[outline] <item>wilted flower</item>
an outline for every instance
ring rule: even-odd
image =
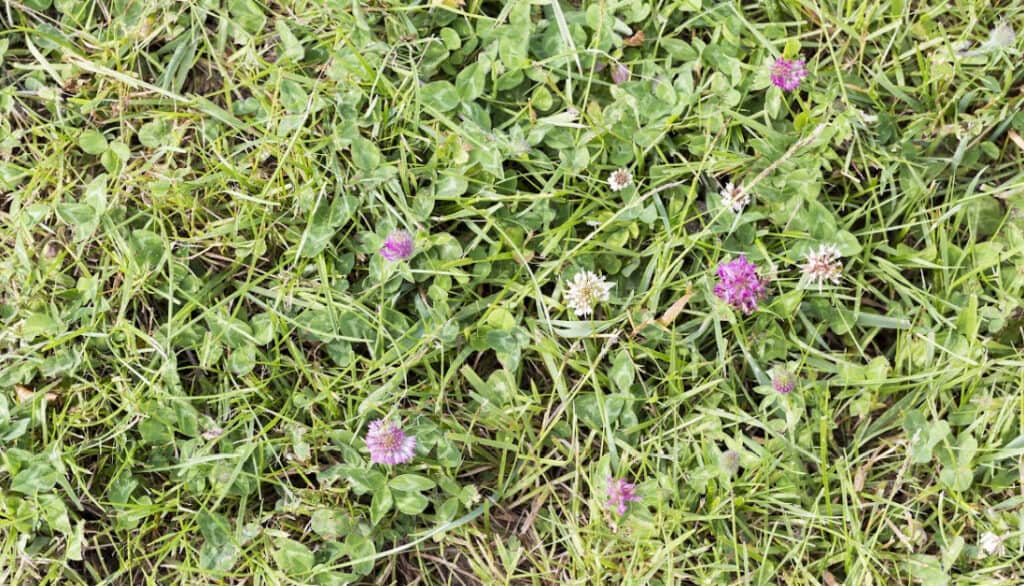
[[[394,465],[410,461],[415,456],[416,438],[405,433],[398,424],[381,420],[377,420],[370,423],[368,432],[365,439],[368,450],[369,449],[372,463]]]
[[[721,454],[719,460],[719,470],[729,476],[733,476],[738,473],[740,466],[740,456],[738,452],[730,449]]]
[[[906,539],[905,545],[912,551],[924,545],[928,542],[928,534],[923,524],[916,519],[907,516],[907,525],[904,531]]]
[[[987,45],[994,48],[1004,48],[1013,46],[1016,40],[1015,31],[1009,23],[1004,21],[999,24],[991,30]]]
[[[803,274],[808,281],[816,284],[820,287],[827,280],[837,285],[841,281],[843,265],[840,259],[841,255],[837,247],[833,245],[820,245],[819,250],[808,253],[805,258],[805,262],[801,267]]]
[[[614,479],[608,476],[607,481],[608,484],[607,491],[608,500],[606,506],[614,508],[620,516],[625,513],[629,502],[639,502],[640,498],[635,495],[635,484],[627,482],[625,479]]]
[[[606,302],[609,298],[609,293],[614,284],[607,282],[604,276],[585,270],[575,274],[572,280],[568,282],[568,287],[566,292],[567,306],[573,310],[577,316],[584,316],[592,313],[594,304],[601,302]]]
[[[723,205],[738,214],[750,203],[751,199],[749,193],[744,189],[742,185],[735,185],[730,182],[720,191],[721,200]]]
[[[625,65],[621,63],[616,63],[611,70],[611,75],[612,81],[616,84],[622,84],[630,79],[630,69]]]
[[[999,24],[990,30],[988,39],[984,42],[975,50],[968,50],[971,44],[968,40],[957,52],[958,56],[965,57],[973,57],[985,54],[994,51],[1005,49],[1014,45],[1016,41],[1016,35],[1012,26],[1008,23],[1004,21]]]
[[[752,313],[757,307],[758,301],[766,296],[766,290],[763,282],[756,272],[757,266],[749,261],[742,255],[733,261],[720,263],[717,269],[719,282],[714,288],[714,294],[724,301],[747,314]]]
[[[992,532],[986,532],[980,537],[979,545],[980,553],[983,553],[980,557],[984,557],[988,555],[993,555],[1001,556],[1005,554],[1005,547],[1004,542],[1007,536],[1006,535],[1000,536]]]
[[[414,241],[413,237],[409,232],[402,230],[395,230],[389,234],[384,244],[379,252],[384,259],[394,262],[407,259],[412,256],[414,249]]]
[[[770,76],[771,82],[776,86],[786,91],[790,91],[794,90],[799,86],[802,79],[808,75],[808,71],[804,68],[804,62],[802,59],[790,60],[780,57],[771,65]]]
[[[785,366],[779,365],[773,368],[771,372],[771,383],[774,390],[784,394],[791,392],[796,386],[797,380],[794,374]]]
[[[610,189],[615,192],[622,190],[632,182],[632,176],[629,170],[625,168],[621,168],[610,174],[608,181]]]

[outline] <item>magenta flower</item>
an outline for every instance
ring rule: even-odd
[[[784,366],[775,366],[771,372],[772,376],[771,383],[774,390],[780,393],[785,394],[791,392],[796,386],[797,380],[795,376],[789,369]]]
[[[776,86],[786,91],[793,91],[799,86],[802,79],[808,75],[803,59],[789,60],[779,57],[771,67],[770,76],[771,82]]]
[[[608,485],[607,490],[608,499],[606,506],[617,509],[616,510],[619,515],[623,515],[626,511],[629,502],[636,502],[641,501],[639,497],[635,495],[635,484],[627,482],[625,479],[614,479],[608,476],[607,481]]]
[[[415,456],[416,438],[405,433],[398,424],[381,420],[377,420],[370,423],[368,432],[365,439],[368,448],[370,452],[372,463],[392,465],[409,462]]]
[[[385,259],[393,262],[407,259],[412,256],[414,249],[414,241],[413,237],[409,232],[402,230],[397,230],[390,233],[380,251],[381,256]]]
[[[757,307],[758,301],[766,296],[764,283],[757,273],[755,264],[750,262],[742,255],[733,261],[720,263],[717,269],[719,282],[714,288],[714,294],[724,301],[747,314],[752,313]]]

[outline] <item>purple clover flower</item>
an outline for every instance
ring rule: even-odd
[[[639,497],[635,495],[635,484],[627,482],[625,479],[614,479],[608,476],[607,481],[608,484],[607,491],[608,500],[606,506],[615,509],[620,516],[626,512],[629,502],[636,502],[641,501]]]
[[[720,263],[717,269],[719,282],[714,288],[714,294],[724,301],[747,314],[752,313],[758,307],[758,301],[766,296],[764,283],[757,273],[755,264],[750,262],[742,255],[733,261]]]
[[[611,71],[611,77],[613,82],[617,85],[624,83],[630,79],[631,73],[629,67],[621,63],[614,65]]]
[[[416,438],[405,433],[398,424],[381,420],[377,420],[370,423],[368,432],[365,439],[371,458],[371,463],[393,465],[409,462],[415,456]]]
[[[395,230],[389,234],[384,244],[379,252],[384,259],[394,262],[408,259],[414,253],[414,241],[413,237],[409,232],[402,230]]]
[[[771,83],[785,91],[794,91],[800,84],[802,79],[808,75],[803,59],[789,60],[779,57],[771,67],[770,74]]]
[[[792,391],[796,386],[797,380],[794,374],[786,367],[781,365],[773,368],[771,372],[771,383],[774,390],[782,394],[786,394]]]

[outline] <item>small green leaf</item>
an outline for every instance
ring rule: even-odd
[[[371,501],[370,508],[370,519],[372,525],[377,525],[384,516],[392,509],[394,502],[391,491],[385,486],[374,491]]]
[[[229,0],[228,4],[228,8],[233,21],[237,22],[245,31],[251,34],[255,34],[261,32],[266,24],[266,17],[258,4],[252,0]]]
[[[942,567],[947,572],[951,569],[959,556],[965,545],[965,539],[960,536],[956,536],[947,542],[945,546],[942,550]]]
[[[515,335],[509,331],[499,330],[488,330],[485,335],[485,340],[488,347],[498,352],[508,353],[515,352],[518,348],[518,342]]]
[[[29,340],[42,336],[51,338],[58,335],[64,331],[64,325],[49,315],[44,313],[32,313],[27,316],[22,326],[22,335]]]
[[[287,111],[294,114],[302,112],[306,107],[308,98],[306,93],[299,84],[291,80],[286,79],[281,81],[280,90],[280,97],[281,103]]]
[[[80,561],[83,559],[82,552],[83,544],[85,543],[84,532],[85,521],[79,521],[76,525],[73,534],[67,537],[66,556],[69,560]]]
[[[30,175],[29,170],[12,163],[0,162],[0,188],[5,189],[13,189],[26,177]]]
[[[41,494],[37,497],[39,502],[44,518],[51,529],[67,536],[71,534],[72,528],[65,504],[61,498],[54,494]]]
[[[252,330],[248,323],[240,319],[218,313],[212,313],[207,315],[207,321],[209,325],[209,330],[218,340],[222,340],[225,344],[231,348],[240,348],[251,343],[252,337]]]
[[[528,50],[530,28],[526,23],[502,27],[499,38],[498,51],[499,57],[507,70],[515,70],[529,65]]]
[[[424,476],[413,474],[402,474],[390,480],[389,487],[394,490],[404,492],[416,492],[429,490],[435,487],[436,483],[432,480]]]
[[[16,492],[27,495],[31,495],[51,490],[55,485],[58,479],[58,472],[47,462],[42,460],[38,460],[29,465],[28,467],[18,472],[11,481],[10,490]]]
[[[980,322],[978,318],[978,311],[979,301],[977,295],[973,294],[969,296],[967,306],[961,310],[957,318],[956,326],[961,333],[968,338],[975,338],[978,333]]]
[[[273,316],[269,313],[261,313],[254,316],[250,319],[250,325],[254,342],[259,345],[265,345],[270,343],[274,338],[274,327]]]
[[[293,61],[300,61],[305,56],[305,51],[301,43],[288,26],[283,20],[277,20],[275,24],[275,28],[280,39],[282,50],[281,56],[285,59]]]
[[[395,499],[395,506],[400,512],[411,515],[417,515],[423,512],[429,504],[428,499],[418,492],[404,492],[397,495]]]
[[[486,72],[482,66],[478,63],[473,63],[458,73],[456,80],[456,89],[459,95],[464,102],[472,102],[481,96],[484,92],[486,80]]]
[[[96,223],[97,218],[96,210],[92,206],[81,203],[62,203],[57,205],[57,214],[63,221],[74,227]]]
[[[464,178],[460,176],[450,175],[445,175],[435,186],[435,194],[437,198],[454,199],[466,193],[468,186],[468,181]]]
[[[242,376],[249,373],[254,369],[256,362],[256,349],[254,345],[250,344],[245,344],[232,350],[228,360],[228,366],[232,373]]]
[[[105,137],[101,132],[94,130],[86,130],[79,138],[79,147],[86,153],[92,155],[99,155],[107,151],[108,143]]]
[[[947,586],[949,583],[949,577],[943,569],[939,560],[935,556],[916,554],[910,556],[907,562],[909,572],[915,583],[919,583],[923,586]]]
[[[353,571],[361,575],[367,575],[373,570],[376,551],[373,540],[357,532],[354,532],[349,534],[345,541],[345,546],[349,551],[349,556],[352,561],[360,560],[352,566]]]
[[[948,436],[950,432],[949,424],[943,420],[938,420],[915,433],[911,438],[911,463],[920,464],[931,462],[934,448],[937,444]]]
[[[352,139],[351,150],[353,161],[356,167],[361,170],[366,171],[373,170],[380,166],[382,160],[382,156],[377,146],[372,142],[360,136],[358,136]]]
[[[139,433],[142,440],[147,443],[157,445],[165,444],[169,442],[173,439],[172,431],[163,423],[153,418],[149,418],[140,422],[137,427]]]
[[[171,126],[169,122],[163,119],[147,122],[139,129],[138,136],[139,140],[144,146],[154,149],[169,144],[171,139]]]
[[[446,500],[437,510],[438,523],[446,523],[452,521],[458,513],[460,503],[457,498],[452,497]]]
[[[107,209],[108,202],[107,197],[107,186],[108,176],[105,174],[100,174],[93,179],[86,187],[83,194],[82,202],[92,207],[98,216],[103,214]]]
[[[624,350],[620,350],[616,355],[609,373],[610,378],[619,390],[624,393],[628,393],[634,381],[635,375],[635,367],[631,357],[628,352]]]
[[[421,96],[424,103],[428,106],[441,112],[446,112],[455,109],[458,105],[460,101],[460,97],[455,87],[450,82],[444,81],[440,81],[427,84],[421,90]]]
[[[291,577],[301,576],[311,571],[315,562],[314,554],[307,546],[295,540],[280,537],[275,540],[275,549],[272,554],[275,561],[280,569]]]
[[[215,572],[230,572],[235,565],[241,552],[237,546],[229,542],[218,544],[207,541],[200,547],[199,556],[199,567],[205,570]]]
[[[142,270],[147,271],[156,269],[162,262],[165,250],[165,244],[162,238],[156,233],[146,230],[137,230],[133,231],[129,242],[132,254],[132,261],[138,265]]]
[[[57,214],[60,219],[74,228],[75,233],[74,242],[80,242],[86,240],[93,234],[99,223],[99,215],[93,206],[83,203],[62,203],[57,205]]]
[[[346,515],[340,511],[332,509],[319,509],[311,516],[310,525],[313,531],[325,539],[330,540],[334,540],[351,530],[353,524],[351,519]]]
[[[355,196],[346,195],[334,198],[329,207],[322,200],[318,205],[303,235],[300,251],[300,256],[308,258],[318,255],[329,245],[337,230],[348,222],[357,209],[359,201]]]

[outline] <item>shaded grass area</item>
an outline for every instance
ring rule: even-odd
[[[1021,581],[1024,430],[1023,360],[1024,194],[1020,44],[1005,28],[1020,28],[1024,8],[1013,2],[486,2],[95,2],[31,0],[0,6],[0,582],[8,584],[906,584],[1016,584]],[[761,268],[770,296],[748,317],[714,297],[715,266],[743,254]],[[420,445],[413,463],[372,467],[362,439],[370,420],[400,420]],[[566,279],[585,268],[613,281],[612,298],[584,319],[565,307]],[[843,280],[820,288],[801,281],[800,263],[822,243],[842,253]],[[779,56],[804,58],[810,74],[793,94],[770,85],[768,67]],[[634,479],[640,499],[621,517],[604,505],[608,477]],[[413,232],[418,250],[408,262],[388,263],[377,254],[389,231]],[[729,182],[749,187],[753,201],[740,215],[724,208],[718,194]],[[783,396],[770,388],[772,367],[794,371],[798,388]],[[631,170],[633,185],[613,193],[606,180],[619,167]]]

